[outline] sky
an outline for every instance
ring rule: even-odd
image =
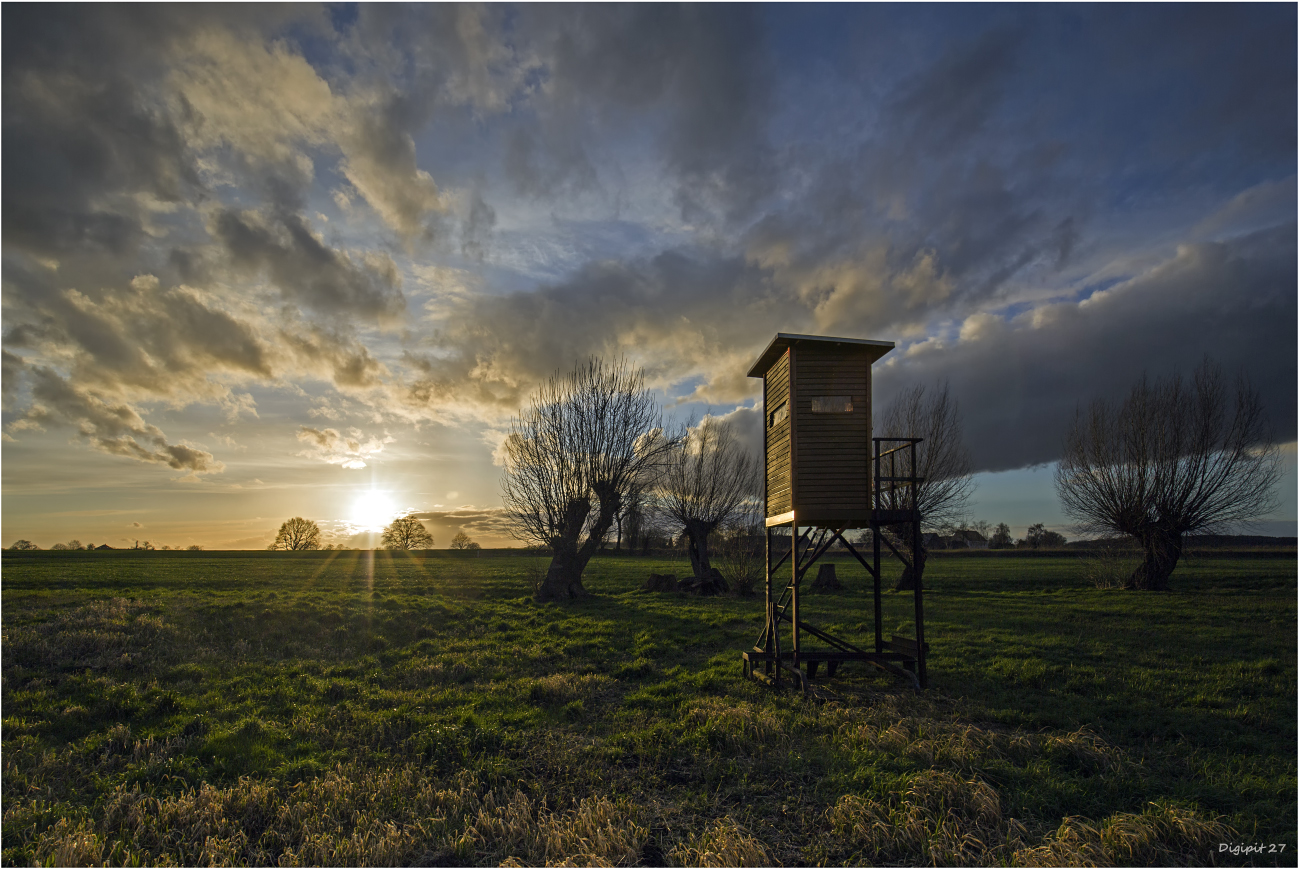
[[[422,517],[441,548],[461,529],[485,546],[512,545],[500,516],[501,438],[540,381],[592,354],[641,365],[671,420],[724,416],[757,446],[762,388],[744,374],[778,331],[895,341],[874,370],[874,400],[881,406],[908,386],[947,384],[960,407],[977,476],[971,519],[1069,531],[1053,490],[1051,469],[1076,410],[1096,398],[1119,399],[1141,378],[1188,374],[1207,356],[1260,392],[1285,459],[1277,506],[1253,531],[1296,534],[1297,260],[1297,11],[1295,5],[1018,5],[181,5],[3,5],[3,418],[3,541],[264,548],[289,516],[317,520],[328,542],[356,542],[401,511]]]

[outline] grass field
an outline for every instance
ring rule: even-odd
[[[761,629],[761,598],[698,598],[637,593],[649,571],[685,573],[684,562],[608,557],[594,560],[584,580],[594,597],[569,605],[533,604],[528,593],[530,557],[414,558],[388,553],[3,553],[3,864],[469,864],[762,865],[766,864],[1295,865],[1297,840],[1296,721],[1297,581],[1295,556],[1194,559],[1178,568],[1169,594],[1098,591],[1085,581],[1077,558],[934,558],[927,573],[930,690],[919,695],[857,664],[825,683],[839,698],[816,703],[742,679],[739,656]],[[840,561],[846,593],[804,598],[809,621],[865,640],[873,619],[865,571]],[[910,596],[886,595],[885,631],[910,634]]]

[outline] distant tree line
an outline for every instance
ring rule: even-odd
[[[50,547],[50,551],[82,551],[109,550],[117,548],[104,544],[97,546],[92,543],[82,544],[77,538],[65,543],[55,543]],[[201,551],[204,547],[198,544],[173,547],[169,545],[156,546],[149,541],[143,541],[135,540],[131,546],[122,548],[133,550],[149,550]],[[27,551],[40,550],[41,547],[26,539],[20,539],[7,548],[12,551]]]
[[[267,549],[289,551],[339,550],[357,549],[341,543],[322,544],[323,535],[317,522],[300,517],[294,517],[281,524],[274,541]],[[383,530],[380,537],[383,548],[391,550],[426,550],[434,548],[434,538],[419,519],[409,513],[391,521]],[[462,530],[455,535],[450,545],[453,550],[477,550],[481,547]]]

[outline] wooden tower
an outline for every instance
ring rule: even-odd
[[[915,591],[916,636],[885,641],[882,632],[880,555],[882,542],[906,563],[908,557],[880,532],[884,526],[904,526],[894,539],[906,541],[916,564],[921,537],[914,496],[920,478],[898,475],[899,459],[906,474],[915,466],[915,438],[883,439],[872,437],[871,365],[895,347],[892,342],[779,333],[749,371],[747,376],[763,378],[765,420],[764,493],[767,576],[765,628],[753,650],[742,654],[746,674],[757,675],[754,664],[763,662],[764,677],[779,683],[782,670],[793,673],[805,689],[822,662],[831,676],[841,662],[861,660],[914,680],[922,688],[925,682],[925,649],[921,589]],[[875,596],[875,651],[869,651],[823,632],[799,617],[800,588],[806,571],[838,541],[842,543],[873,576]],[[870,563],[842,536],[852,528],[871,528],[874,549]],[[782,650],[782,621],[790,624],[790,646]],[[790,526],[790,544],[776,547],[784,541],[773,529]],[[779,595],[781,569],[787,560],[789,581]],[[806,632],[825,647],[809,647],[802,640]]]

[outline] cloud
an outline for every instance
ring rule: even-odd
[[[398,316],[406,307],[400,288],[400,278],[391,257],[379,252],[366,252],[355,259],[326,245],[300,215],[282,212],[269,214],[246,210],[221,209],[212,216],[211,232],[221,241],[235,266],[250,274],[266,273],[287,299],[302,303],[319,312],[329,314],[355,314],[385,320]]]
[[[520,191],[545,197],[600,184],[592,147],[613,126],[632,116],[663,119],[652,127],[658,149],[675,179],[675,200],[688,219],[702,220],[715,213],[735,218],[760,198],[759,189],[773,166],[765,129],[772,79],[759,12],[746,7],[590,6],[568,8],[526,7],[519,12],[525,29],[535,35],[529,46],[538,75],[548,77],[529,103],[537,118],[536,127],[515,129],[509,142],[506,169]]]
[[[25,362],[21,357],[4,349],[0,354],[2,361],[2,368],[0,368],[0,387],[3,397],[3,406],[8,409],[19,388],[20,379],[25,367]]]
[[[378,104],[354,109],[356,116],[342,140],[345,158],[340,167],[342,173],[375,210],[388,226],[407,239],[432,237],[432,230],[424,221],[430,215],[443,209],[437,186],[430,174],[417,166],[414,139],[394,119],[401,102],[397,94]]]
[[[1245,372],[1262,395],[1279,443],[1296,439],[1295,321],[1297,316],[1295,223],[1225,242],[1185,245],[1151,269],[1078,302],[1068,301],[1039,306],[1006,320],[990,314],[971,315],[961,326],[961,340],[919,355],[887,356],[876,366],[874,402],[880,408],[907,385],[947,379],[965,417],[967,436],[977,470],[997,471],[1056,460],[1076,409],[1096,398],[1121,399],[1144,373],[1152,377],[1190,373],[1207,353],[1230,373]]]
[[[763,407],[760,400],[755,407],[738,407],[728,412],[715,416],[722,423],[729,426],[733,435],[745,450],[759,462],[763,461],[764,449],[765,418]]]
[[[409,514],[415,518],[429,523],[436,537],[441,530],[441,537],[448,542],[454,533],[452,529],[463,530],[472,537],[476,535],[499,538],[511,536],[508,518],[504,508],[481,508],[468,505],[453,510],[439,511],[422,511]]]
[[[344,328],[332,329],[313,324],[304,325],[286,324],[278,333],[280,350],[285,354],[285,367],[312,374],[331,381],[336,387],[353,392],[379,386],[389,372],[386,366],[372,355],[368,347]]]
[[[1296,175],[1285,179],[1257,184],[1233,197],[1218,210],[1198,223],[1189,234],[1192,240],[1209,240],[1262,229],[1284,222],[1296,214],[1297,196]]]
[[[301,425],[296,438],[308,448],[297,454],[339,466],[349,469],[360,469],[367,466],[367,461],[382,452],[386,444],[394,442],[395,438],[385,433],[382,438],[373,435],[368,437],[358,430],[352,429],[345,435],[332,428],[321,430]]]
[[[662,389],[693,378],[702,379],[690,401],[732,401],[752,396],[757,385],[743,376],[751,359],[769,339],[772,310],[799,315],[783,298],[764,299],[769,290],[761,273],[738,261],[688,256],[676,252],[627,263],[602,262],[585,268],[568,281],[536,290],[499,296],[471,295],[444,301],[442,321],[427,340],[428,349],[410,351],[405,361],[412,374],[394,398],[413,409],[422,408],[490,420],[516,411],[542,379],[592,354],[609,357],[621,354],[646,367],[651,385]]]
[[[157,104],[140,99],[134,74],[145,65],[130,52],[141,43],[135,27],[111,26],[105,9],[89,13],[83,21],[65,19],[64,13],[34,9],[5,11],[6,39],[3,93],[6,108],[3,221],[5,248],[56,257],[83,251],[127,256],[146,238],[143,211],[131,194],[146,193],[160,202],[178,202],[199,180],[174,121]],[[124,44],[113,46],[113,37],[121,37]]]
[[[250,399],[238,397],[211,378],[225,374],[234,378],[269,378],[272,374],[269,350],[249,323],[217,307],[211,297],[189,286],[163,287],[153,275],[138,275],[122,286],[100,286],[86,292],[75,289],[54,290],[46,282],[18,272],[7,285],[6,316],[14,325],[6,336],[6,345],[31,349],[67,368],[71,379],[80,386],[106,394],[174,399],[178,403],[209,400],[251,412]]]
[[[194,148],[208,153],[224,143],[242,157],[271,171],[272,196],[282,205],[298,206],[297,191],[311,184],[316,166],[311,153],[324,147],[339,155],[337,170],[387,225],[407,241],[433,236],[426,219],[444,209],[433,176],[418,166],[412,131],[427,123],[430,107],[392,88],[344,81],[338,93],[311,64],[284,41],[269,41],[230,30],[211,28],[196,35],[170,81],[184,102],[187,138]],[[273,189],[287,180],[288,189]]]
[[[174,469],[199,474],[222,472],[225,466],[205,450],[183,444],[169,443],[161,429],[148,423],[129,405],[110,403],[75,387],[55,372],[45,367],[31,367],[33,404],[13,427],[21,430],[55,425],[75,427],[82,439],[101,452],[132,458],[145,463],[164,464]]]
[[[184,101],[184,129],[189,146],[200,151],[228,145],[251,160],[267,164],[295,164],[309,159],[305,147],[325,143],[341,111],[336,95],[305,59],[284,42],[267,42],[230,29],[210,27],[193,34],[169,76],[169,84]]]
[[[670,400],[733,408],[759,393],[743,373],[777,330],[893,339],[901,345],[879,370],[880,398],[908,383],[948,377],[969,412],[976,456],[989,469],[1049,457],[1079,396],[1120,391],[1141,369],[1174,370],[1207,350],[1256,377],[1283,427],[1295,418],[1282,397],[1293,378],[1294,298],[1295,132],[1295,10],[1098,7],[1070,12],[1019,8],[956,10],[942,22],[907,7],[841,7],[823,19],[779,7],[365,5],[350,22],[316,7],[5,7],[4,399],[13,432],[84,421],[92,447],[174,467],[203,466],[207,452],[171,441],[146,420],[155,404],[251,423],[269,398],[330,419],[339,442],[307,445],[314,458],[349,462],[347,426],[440,420],[498,427],[548,375],[588,355],[628,356]]]

